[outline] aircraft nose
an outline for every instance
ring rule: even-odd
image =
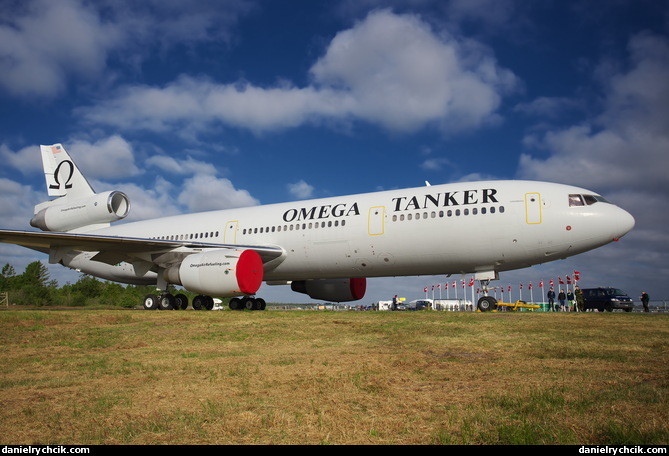
[[[623,209],[616,206],[620,213],[616,217],[617,232],[620,233],[615,237],[619,238],[630,232],[634,228],[635,224],[635,220],[633,216],[629,213]]]

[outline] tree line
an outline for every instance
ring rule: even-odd
[[[78,307],[95,305],[124,307],[131,308],[141,304],[145,295],[156,292],[155,286],[122,285],[117,283],[100,280],[90,275],[82,274],[76,283],[68,283],[60,287],[56,280],[52,280],[46,266],[38,260],[29,264],[21,274],[17,274],[13,266],[5,263],[0,274],[0,292],[7,293],[9,305],[32,306],[69,306]]]

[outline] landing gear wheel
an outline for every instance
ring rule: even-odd
[[[175,303],[174,308],[178,310],[180,309],[183,310],[187,309],[188,305],[188,299],[186,295],[182,294],[177,294],[175,297]]]
[[[205,305],[206,310],[212,310],[214,306],[214,299],[210,296],[205,296],[205,302],[204,307]]]
[[[230,311],[231,310],[240,310],[243,308],[241,299],[235,297],[235,298],[230,299],[229,304]]]
[[[201,310],[206,307],[205,306],[206,300],[206,296],[200,295],[199,295],[194,298],[193,299],[192,303],[193,309],[197,310]]]
[[[159,302],[159,309],[162,310],[174,310],[176,301],[174,296],[168,293],[161,295]]]
[[[489,296],[485,296],[480,298],[478,302],[477,307],[481,312],[485,312],[495,310],[497,307],[497,300],[494,298]]]
[[[248,297],[246,297],[242,299],[242,304],[244,309],[249,310],[254,310],[255,300],[255,299]]]
[[[148,294],[150,295],[145,296],[143,305],[145,310],[154,310],[158,308],[159,306],[159,300],[157,295],[153,294]]]
[[[266,308],[266,301],[261,298],[257,298],[256,301],[256,307],[255,305],[256,310],[265,310]]]

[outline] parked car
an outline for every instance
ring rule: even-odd
[[[581,290],[583,294],[585,310],[595,309],[601,312],[605,310],[609,312],[613,311],[615,309],[622,309],[627,312],[631,312],[633,308],[633,300],[623,291],[619,289],[610,287],[599,287],[597,288],[586,288]]]

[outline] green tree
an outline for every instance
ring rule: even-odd
[[[0,291],[8,291],[13,288],[13,283],[15,280],[16,274],[15,270],[13,266],[9,264],[5,264],[2,269],[0,273]]]
[[[105,287],[105,284],[94,277],[89,275],[83,274],[79,279],[72,287],[75,292],[80,293],[83,297],[87,299],[92,298],[98,298],[102,294]]]
[[[48,269],[40,261],[36,261],[29,264],[26,268],[23,274],[17,277],[17,286],[20,296],[19,302],[25,304],[41,306],[52,305],[52,301],[56,287],[55,281],[50,281]]]

